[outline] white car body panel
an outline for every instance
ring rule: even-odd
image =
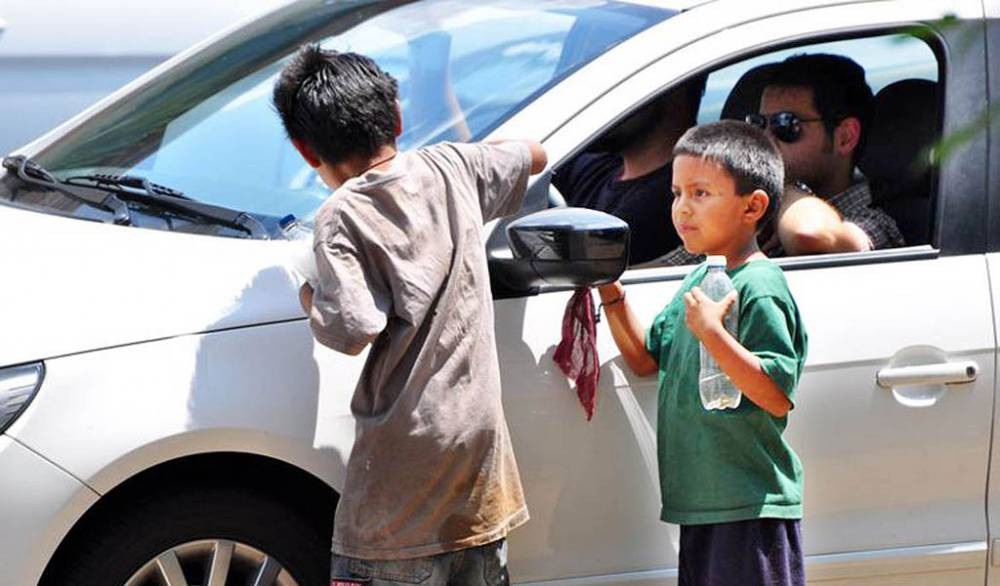
[[[0,471],[16,471],[16,474],[4,474],[0,483],[0,503],[19,503],[16,508],[5,506],[0,509],[4,522],[0,531],[0,583],[12,586],[35,584],[56,547],[83,512],[98,500],[98,496],[64,471],[10,438],[0,435]]]
[[[1000,421],[1000,409],[995,403],[992,412],[994,431],[992,438],[987,500],[987,512],[989,531],[989,545],[988,558],[991,568],[989,575],[988,586],[1000,586],[1000,573],[997,569],[1000,565],[1000,464],[1000,438],[995,432]],[[991,290],[995,305],[1000,298],[1000,254],[993,253],[987,255],[988,268],[991,281]],[[1000,313],[995,308],[993,327],[1000,337]],[[994,393],[999,390],[995,386]]]
[[[239,452],[259,454],[294,464],[336,487],[342,486],[344,465],[353,440],[353,421],[348,404],[364,358],[340,355],[315,344],[304,320],[198,335],[191,335],[47,360],[45,385],[27,412],[6,433],[52,460],[102,495],[124,480],[152,466],[187,455],[216,452]]]
[[[829,586],[861,586],[891,584],[902,586],[949,586],[953,584],[975,584],[982,573],[983,543],[931,546],[880,551],[830,555],[810,556],[806,558],[808,583]],[[677,582],[677,569],[633,572],[610,575],[521,583],[525,586],[594,586],[603,585],[626,586],[674,586]],[[939,574],[943,570],[947,573]]]
[[[304,317],[296,295],[298,285],[291,268],[296,244],[285,241],[248,241],[106,225],[40,213],[27,212],[0,206],[0,249],[18,253],[4,255],[4,271],[18,277],[17,286],[8,287],[0,304],[0,322],[17,336],[0,336],[0,366],[179,335]]]

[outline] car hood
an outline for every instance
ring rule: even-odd
[[[291,268],[299,242],[261,241],[185,234],[104,224],[0,205],[0,272],[3,276],[0,297],[0,322],[4,329],[0,341],[0,367],[30,361],[165,338],[305,318],[297,300],[298,279]]]

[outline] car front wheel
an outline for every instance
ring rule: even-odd
[[[261,495],[232,488],[186,489],[176,494],[162,493],[118,509],[113,519],[97,527],[66,568],[61,584],[68,586],[230,586],[250,584],[264,586],[327,586],[329,582],[329,535],[322,535],[318,528],[325,525],[307,517],[301,510],[286,504],[270,495]]]

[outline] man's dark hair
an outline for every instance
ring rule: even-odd
[[[324,50],[314,45],[302,47],[282,71],[273,91],[273,103],[290,138],[305,142],[324,162],[335,163],[357,156],[373,157],[383,146],[393,144],[395,139],[397,82],[369,58],[358,54]]]
[[[825,128],[830,136],[840,122],[849,117],[857,117],[861,124],[861,133],[858,145],[854,152],[854,160],[858,158],[864,147],[874,106],[873,93],[865,78],[865,71],[859,64],[847,57],[830,54],[796,54],[775,65],[768,76],[767,86],[792,87],[803,87],[812,89],[814,106],[823,120]]]
[[[678,116],[677,108],[681,108],[686,119],[679,121],[686,127],[696,124],[698,110],[705,90],[707,75],[699,75],[660,94],[608,130],[588,148],[593,151],[619,153],[631,145],[642,142],[652,135],[664,118]]]
[[[770,225],[780,206],[784,180],[784,169],[782,157],[775,144],[761,129],[741,121],[723,120],[693,127],[680,138],[673,151],[675,157],[683,155],[700,158],[719,164],[734,180],[737,194],[745,195],[759,189],[765,192],[769,197],[768,207],[758,224],[758,231]]]

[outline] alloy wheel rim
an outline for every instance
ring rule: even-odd
[[[298,582],[290,574],[275,558],[251,546],[235,541],[219,539],[209,539],[188,542],[175,546],[161,553],[149,561],[130,577],[124,586],[233,586],[237,585],[268,586],[298,586]]]

